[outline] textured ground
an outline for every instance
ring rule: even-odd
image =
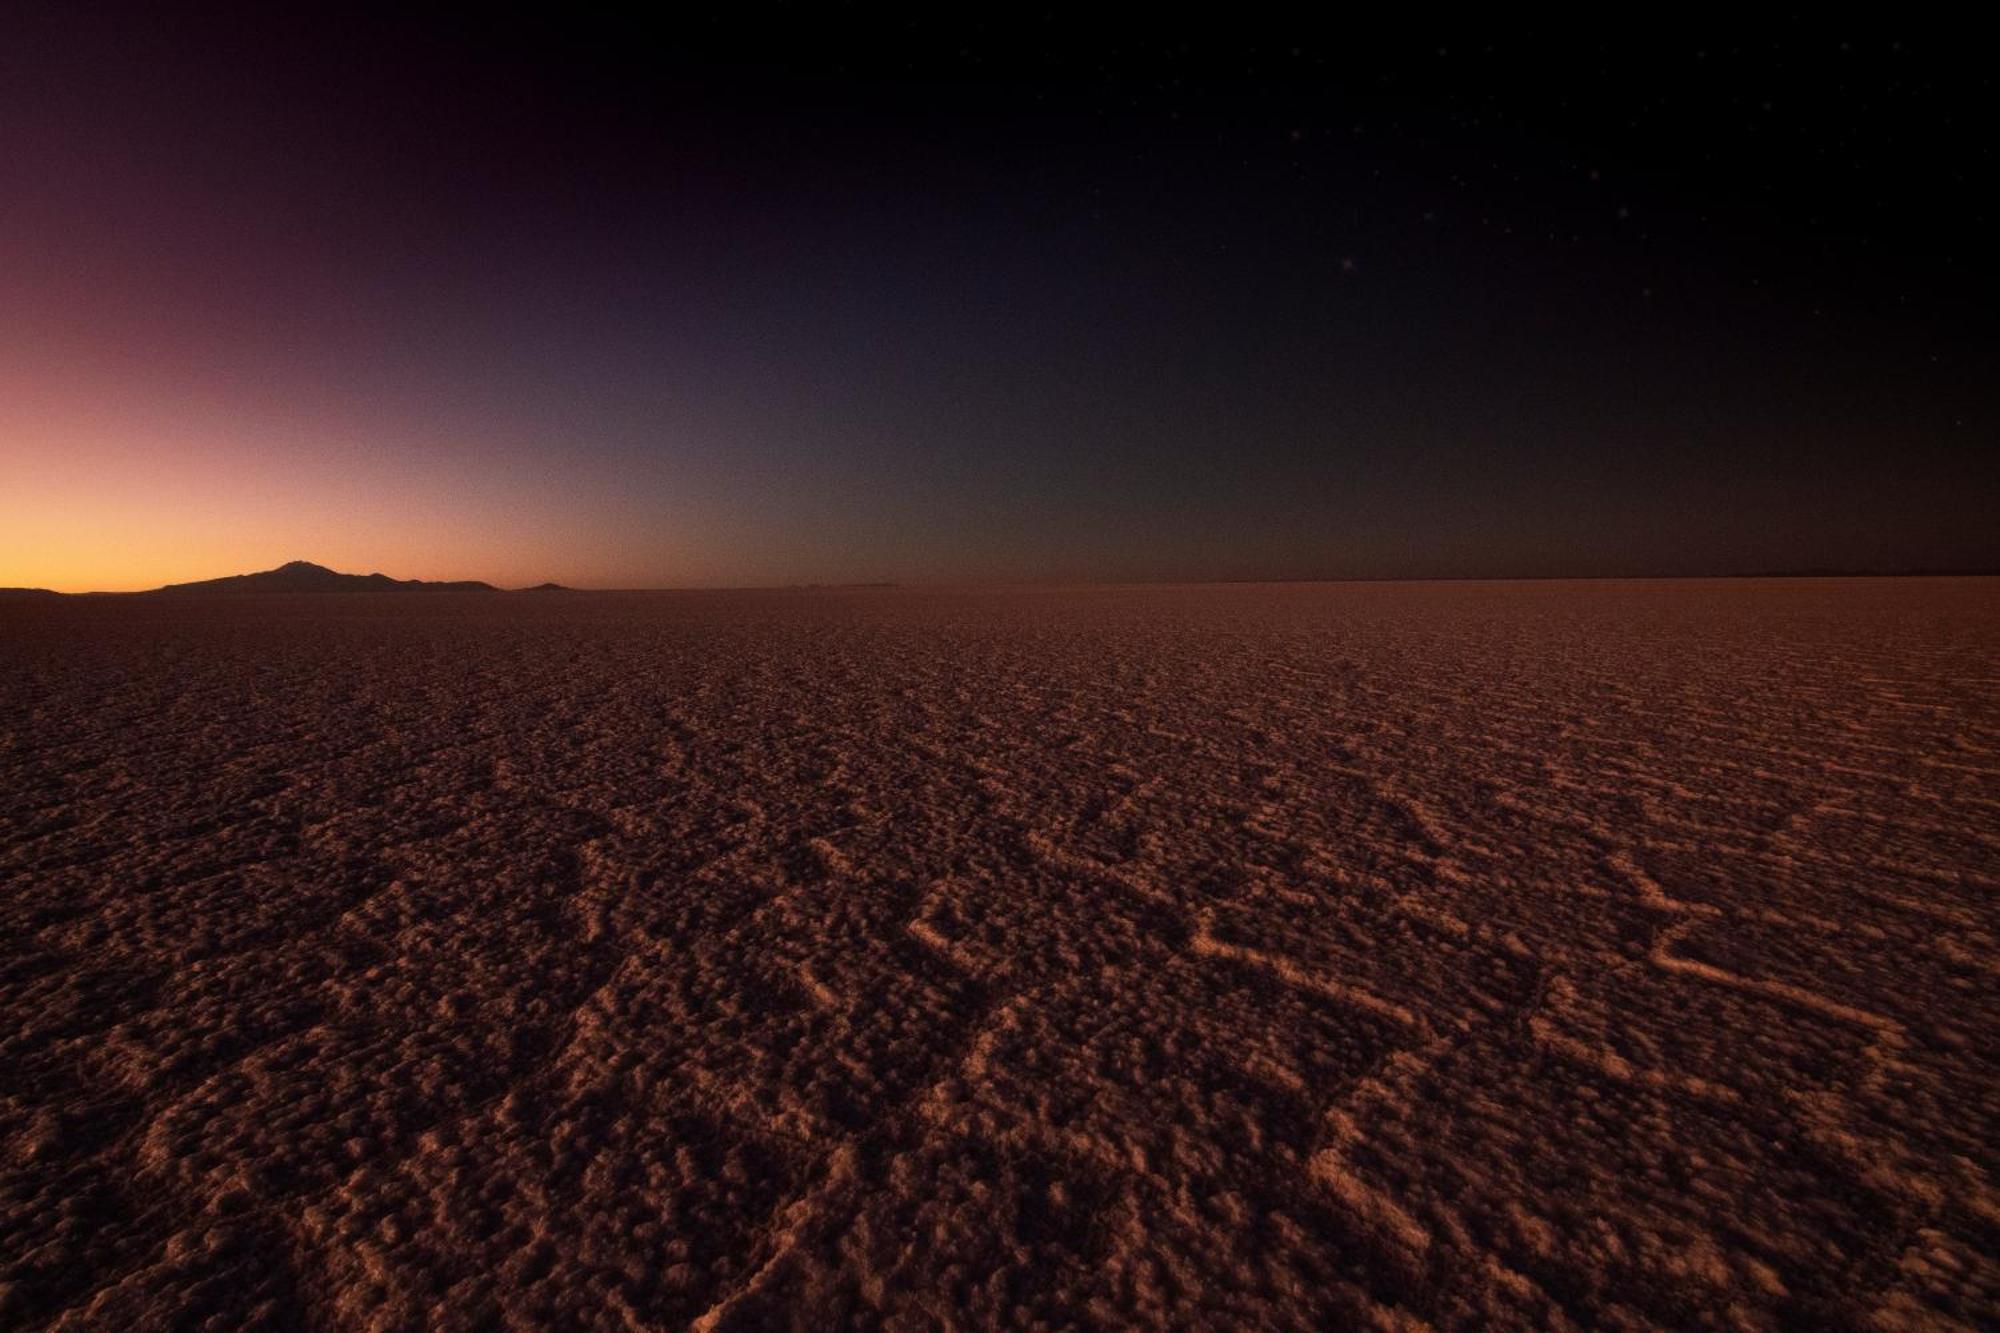
[[[1373,585],[1056,592],[128,599],[0,606],[0,1322],[15,1327],[809,1326],[968,1327],[1980,1326],[2000,1304],[2000,948],[2000,582]]]

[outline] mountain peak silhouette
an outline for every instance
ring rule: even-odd
[[[382,591],[495,591],[493,585],[479,581],[432,581],[395,579],[380,573],[344,574],[310,561],[293,560],[271,570],[165,586],[154,591],[162,593],[242,593],[275,592],[304,593]]]

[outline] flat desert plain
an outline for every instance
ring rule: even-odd
[[[15,600],[0,612],[0,1323],[17,1328],[979,1328],[1990,1327],[2000,1314],[2000,947],[2000,580],[1814,580],[687,594],[452,594]]]

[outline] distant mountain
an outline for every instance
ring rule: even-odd
[[[62,595],[49,589],[20,587],[0,587],[0,599],[31,599],[54,598]]]
[[[493,585],[479,581],[456,581],[440,582],[394,579],[380,573],[362,575],[341,573],[310,562],[294,560],[275,569],[247,574],[163,586],[156,593],[317,593],[395,591],[449,592],[496,591]]]
[[[545,582],[534,586],[518,590],[526,592],[567,592],[572,590],[566,586],[553,582]]]

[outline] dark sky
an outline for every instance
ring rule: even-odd
[[[1619,22],[1573,29],[1081,19],[1063,9],[966,22],[738,5],[723,19],[298,15],[160,7],[152,16],[10,7],[0,54],[0,584],[134,587],[303,559],[405,575],[635,585],[808,581],[1705,573],[1818,568],[2000,567],[2000,285],[1990,253],[1993,76],[1964,33],[1876,19],[1842,28],[1808,16],[1759,28]]]

